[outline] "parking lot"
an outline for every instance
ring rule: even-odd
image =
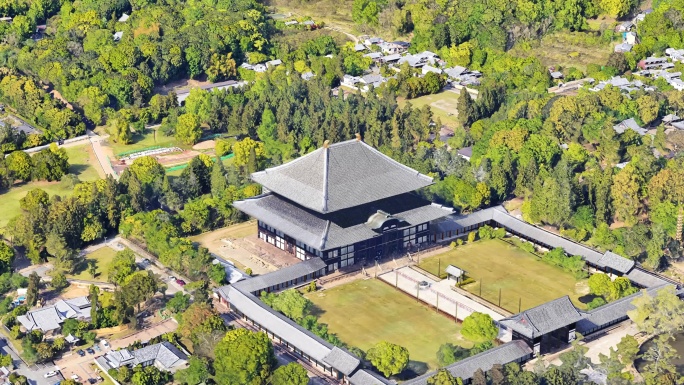
[[[94,364],[94,359],[109,350],[99,345],[100,351],[96,351],[92,354],[87,353],[83,356],[79,356],[76,349],[64,354],[60,359],[55,360],[55,365],[60,371],[64,378],[72,378],[72,376],[77,375],[79,379],[78,381],[85,383],[90,379],[95,379],[101,376],[96,371],[97,367]]]

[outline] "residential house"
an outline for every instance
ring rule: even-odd
[[[676,61],[684,61],[684,49],[681,49],[677,50],[672,48],[668,48],[665,50],[665,54],[670,57],[671,60]]]
[[[463,74],[469,73],[468,72],[467,68],[460,66],[454,66],[456,67],[446,68],[444,69],[444,73],[451,78],[455,80],[459,80]]]
[[[253,66],[252,69],[254,71],[260,73],[266,72],[268,68],[265,64],[261,64],[261,63]]]
[[[646,10],[645,10],[636,15],[637,16],[633,19],[633,23],[636,24],[639,22],[644,21],[646,16],[654,11],[652,9],[648,9]]]
[[[357,84],[361,82],[361,78],[359,77],[354,76],[345,74],[342,79],[341,84],[348,87],[356,87]]]
[[[241,81],[229,80],[220,82],[203,85],[197,88],[208,91],[225,90],[231,88],[235,88],[244,86],[247,82]],[[180,107],[184,102],[190,94],[190,88],[185,90],[179,91],[176,92],[176,99]],[[248,67],[240,66],[246,68]]]
[[[314,21],[312,20],[306,20],[302,22],[303,25],[311,27],[315,27],[316,25]]]
[[[290,20],[292,21],[288,21],[283,24],[286,26],[290,26],[299,24],[298,23],[298,21],[294,20]]]
[[[680,121],[678,122],[674,122],[670,124],[673,128],[680,130],[684,130],[684,122]]]
[[[564,76],[562,72],[558,71],[553,71],[549,73],[553,80],[559,80],[563,79]]]
[[[425,75],[430,72],[432,72],[438,74],[442,74],[442,70],[438,68],[427,65],[426,65],[422,67],[422,74]]]
[[[623,42],[623,43],[616,45],[614,49],[614,52],[620,52],[624,53],[627,52],[631,52],[632,48],[633,48],[633,44],[627,43],[628,42]]]
[[[396,54],[392,54],[385,56],[381,57],[379,61],[383,63],[394,63],[398,62],[401,58],[401,55],[398,53],[394,53]]]
[[[112,369],[117,369],[123,366],[134,367],[138,365],[144,367],[153,365],[160,370],[174,372],[187,366],[188,357],[185,353],[169,342],[165,341],[160,343],[151,345],[135,350],[122,349],[108,352],[102,356],[95,359],[96,363],[105,371]]]
[[[404,52],[408,49],[408,43],[400,42],[384,42],[379,44],[382,52],[389,55],[396,54],[400,54]]]
[[[122,22],[120,23],[126,22],[129,18],[131,16],[127,15],[129,14],[123,13],[121,17],[118,20],[118,22]]]
[[[282,63],[283,62],[279,59],[274,59],[276,60],[272,60],[265,63],[267,68],[269,68],[281,65]]]
[[[457,155],[468,161],[470,161],[472,154],[473,147],[472,146],[468,146],[458,150]]]
[[[360,83],[367,85],[366,86],[366,87],[372,85],[377,88],[379,86],[383,83],[387,81],[388,80],[381,75],[377,74],[370,74],[362,77],[361,76]]]
[[[309,71],[301,74],[301,78],[306,81],[308,81],[316,76],[315,75],[313,72]]]
[[[617,32],[627,32],[631,30],[634,26],[634,23],[630,21],[625,21],[625,22],[618,24],[615,30]]]
[[[63,322],[67,319],[74,319],[86,321],[90,321],[91,304],[87,296],[70,299],[57,301],[54,305],[41,308],[30,311],[24,315],[18,316],[17,319],[23,328],[28,332],[35,330],[40,330],[44,333],[48,333],[57,334]]]
[[[641,60],[637,65],[641,70],[647,70],[659,68],[664,69],[663,66],[671,63],[668,63],[668,59],[665,57],[648,57],[648,58]]]
[[[123,36],[123,31],[118,31],[113,35],[113,39],[115,42],[120,41]]]
[[[384,55],[380,52],[372,52],[362,55],[365,57],[371,58],[374,62],[378,62],[382,59]]]
[[[357,52],[361,52],[366,50],[368,48],[362,44],[358,43],[354,45],[354,51]]]
[[[616,133],[621,134],[625,132],[626,130],[630,129],[636,132],[642,136],[646,134],[647,130],[638,125],[633,118],[629,118],[619,123],[613,127]]]
[[[623,42],[627,43],[633,46],[634,45],[636,44],[636,38],[637,36],[635,32],[629,31],[631,32],[627,32],[623,33]]]
[[[0,22],[11,23],[13,19],[12,17],[0,17]]]
[[[673,123],[678,122],[682,120],[683,119],[674,114],[668,114],[662,118],[662,123],[666,125],[669,125]]]
[[[372,45],[378,45],[382,43],[384,43],[384,41],[382,38],[376,37],[370,37],[364,40],[366,41],[362,42],[368,47]]]

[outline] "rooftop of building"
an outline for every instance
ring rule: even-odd
[[[320,213],[329,213],[365,204],[420,189],[433,183],[433,179],[392,159],[358,139],[325,146],[288,163],[252,174],[252,179],[269,190],[297,204]]]
[[[535,338],[574,323],[582,319],[584,315],[574,306],[568,296],[564,296],[555,300],[548,302],[527,310],[508,318],[498,321],[503,325],[529,338]]]

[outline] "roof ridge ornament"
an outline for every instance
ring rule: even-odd
[[[357,141],[362,141],[361,134],[359,133],[355,133],[356,142]]]

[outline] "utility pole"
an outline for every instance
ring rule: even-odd
[[[498,305],[500,308],[501,304],[501,298],[502,290],[500,287],[499,292],[499,298]]]

